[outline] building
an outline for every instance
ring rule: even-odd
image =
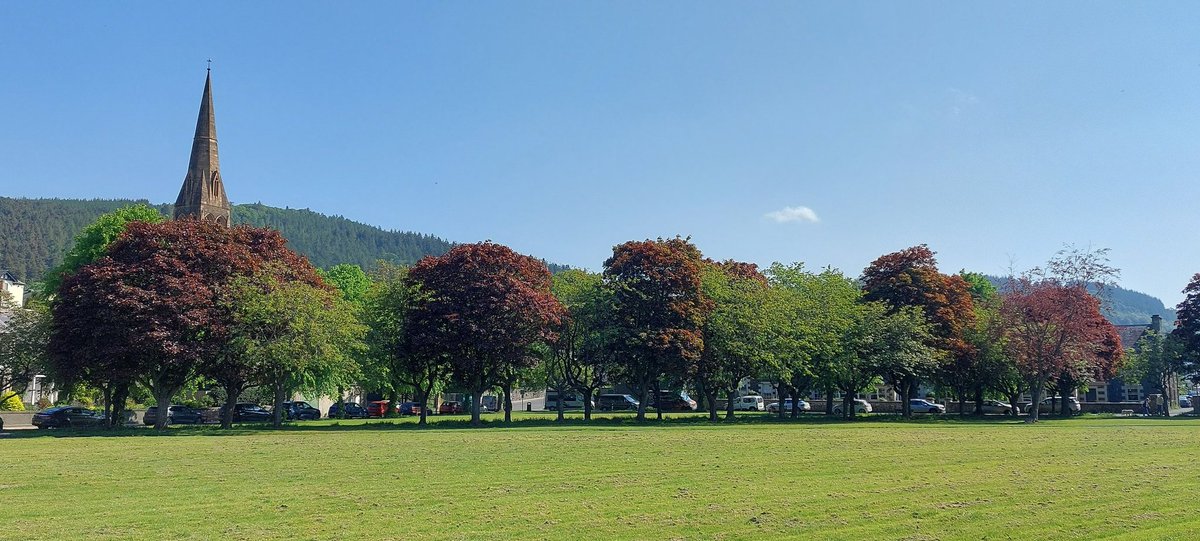
[[[23,307],[25,284],[19,280],[9,271],[5,269],[0,269],[0,290],[9,295],[15,307],[19,308]]]
[[[201,102],[187,173],[175,204],[173,218],[178,219],[189,218],[209,221],[228,226],[231,221],[231,206],[224,189],[219,163],[210,69],[207,75]]]

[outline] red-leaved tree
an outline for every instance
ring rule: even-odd
[[[220,366],[225,352],[225,339],[230,320],[229,303],[223,299],[230,277],[255,273],[270,263],[288,278],[300,278],[317,285],[321,282],[305,259],[290,251],[277,231],[242,226],[230,228],[191,219],[158,223],[132,222],[118,239],[108,246],[104,256],[64,279],[53,309],[51,350],[59,375],[115,386],[113,419],[118,422],[128,385],[139,380],[151,390],[159,407],[166,408],[179,390],[202,369]],[[163,409],[156,427],[165,428],[168,418]],[[213,370],[213,375],[221,382],[221,370]]]
[[[969,362],[972,358],[972,347],[964,338],[964,332],[974,320],[974,308],[969,286],[963,278],[957,275],[947,275],[939,273],[934,253],[925,245],[919,245],[880,257],[864,270],[862,277],[865,301],[880,301],[889,306],[892,314],[907,306],[919,308],[931,326],[932,342],[930,346],[941,352],[940,364],[931,359],[913,364],[897,365],[885,371],[885,376],[901,395],[902,411],[905,416],[911,416],[908,399],[916,387],[919,378],[925,375],[933,375],[939,368],[959,373],[965,378],[970,371]]]
[[[1099,302],[1082,283],[1067,284],[1054,280],[1033,281],[1023,278],[1012,282],[1004,294],[1001,311],[1007,342],[1008,353],[1029,383],[1033,399],[1028,419],[1032,422],[1037,421],[1043,393],[1047,385],[1065,373],[1081,376],[1087,374],[1110,375],[1120,363],[1122,349],[1116,329],[1101,315]]]
[[[458,245],[442,256],[423,258],[409,272],[408,278],[421,289],[421,297],[412,308],[408,321],[408,335],[416,354],[450,359],[454,377],[472,392],[472,423],[478,426],[482,392],[493,386],[504,386],[506,404],[510,404],[512,375],[517,369],[534,366],[539,359],[531,349],[538,343],[552,341],[555,337],[553,329],[559,322],[564,309],[551,292],[551,274],[544,263],[494,242]]]
[[[698,249],[686,239],[676,238],[667,240],[630,241],[614,247],[612,256],[604,264],[604,279],[613,296],[614,306],[611,324],[614,348],[624,361],[624,377],[639,393],[638,421],[644,421],[648,392],[656,390],[662,377],[669,374],[682,378],[689,374],[703,351],[703,319],[712,302],[703,295],[701,288],[701,272],[702,258]]]

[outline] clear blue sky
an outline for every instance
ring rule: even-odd
[[[803,261],[811,267],[836,266],[854,277],[878,255],[925,242],[937,251],[943,271],[971,270],[999,274],[1041,264],[1065,243],[1109,248],[1124,285],[1174,302],[1200,262],[1197,246],[1200,154],[1200,6],[1193,3],[941,2],[468,2],[0,3],[0,195],[174,200],[184,175],[207,58],[211,58],[223,176],[233,202],[307,208],[389,228],[431,233],[456,241],[493,240],[556,262],[597,269],[617,242],[689,234],[707,256],[756,262]]]

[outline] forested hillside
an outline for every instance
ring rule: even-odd
[[[1113,323],[1117,325],[1137,325],[1150,323],[1151,316],[1156,315],[1162,316],[1164,329],[1172,329],[1176,318],[1175,309],[1166,307],[1160,299],[1147,294],[1122,288],[1118,286],[1106,291],[1107,299],[1103,311],[1106,317]],[[998,288],[1003,290],[1008,280],[1000,277],[988,276],[989,280]]]
[[[308,257],[317,267],[327,267],[340,263],[354,263],[369,269],[380,259],[401,263],[413,263],[425,255],[439,255],[447,251],[454,243],[434,236],[412,232],[389,231],[349,220],[340,216],[327,216],[305,209],[282,209],[259,204],[233,206],[233,222],[271,227],[280,230],[292,248]],[[21,199],[0,197],[0,268],[6,268],[25,281],[39,281],[46,271],[59,263],[78,232],[102,214],[124,206],[148,201],[109,200]],[[170,216],[173,205],[154,205],[165,215]],[[551,265],[552,270],[561,270],[561,266]]]

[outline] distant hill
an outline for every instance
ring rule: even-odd
[[[1144,293],[1122,288],[1118,286],[1107,290],[1107,301],[1104,311],[1105,316],[1115,325],[1130,325],[1149,324],[1152,315],[1160,315],[1163,319],[1163,329],[1172,329],[1176,318],[1175,309],[1166,307],[1160,299]],[[1003,289],[1008,278],[988,276],[989,280],[998,288]]]
[[[232,222],[277,228],[288,241],[291,248],[307,256],[317,267],[327,267],[341,263],[357,264],[368,270],[380,259],[410,265],[426,255],[441,255],[450,249],[455,243],[430,235],[403,231],[391,231],[353,221],[340,216],[328,216],[305,209],[283,209],[257,203],[233,206]],[[135,203],[149,203],[144,200],[113,200],[27,199],[0,197],[0,268],[6,268],[27,282],[38,281],[51,268],[58,264],[72,245],[75,235],[102,214]],[[168,204],[153,205],[170,217],[173,206]],[[558,272],[566,267],[550,264],[551,271]]]

